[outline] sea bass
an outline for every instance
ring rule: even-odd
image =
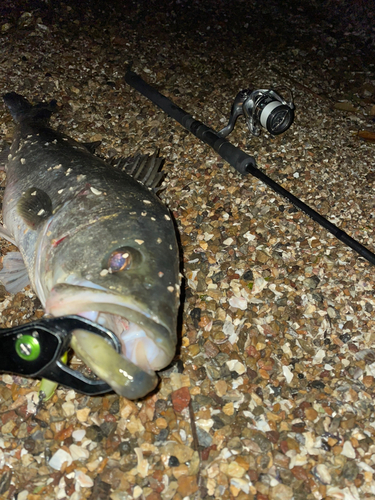
[[[156,371],[166,367],[175,356],[177,311],[179,306],[179,270],[178,249],[173,221],[168,210],[154,193],[125,172],[113,166],[91,153],[88,147],[49,127],[48,121],[57,103],[32,105],[23,97],[13,92],[4,95],[4,101],[17,125],[11,147],[4,162],[7,178],[3,204],[3,224],[0,234],[18,247],[21,253],[10,253],[5,256],[0,277],[8,290],[14,293],[26,285],[24,275],[26,271],[30,282],[48,315],[59,316],[77,314],[103,325],[114,332],[121,339],[122,355],[118,353],[102,339],[85,330],[74,330],[71,344],[78,356],[120,395],[133,399],[142,397],[155,388],[157,381]]]

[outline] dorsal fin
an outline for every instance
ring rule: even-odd
[[[153,155],[137,153],[136,155],[125,158],[122,157],[111,159],[110,164],[116,168],[118,168],[134,178],[145,186],[151,189],[157,190],[157,186],[159,185],[165,174],[161,170],[164,159],[158,157],[159,150],[156,150]]]

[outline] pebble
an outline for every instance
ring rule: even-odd
[[[188,406],[191,399],[190,393],[188,387],[181,387],[181,388],[175,391],[171,394],[173,409],[174,407],[175,411],[180,412]]]
[[[63,464],[65,463],[69,466],[72,462],[72,456],[66,451],[62,449],[60,449],[55,452],[51,458],[48,463],[49,466],[56,470],[61,470]]]
[[[72,435],[73,439],[77,442],[81,442],[85,436],[86,434],[86,430],[84,429],[78,429],[74,431],[73,431]]]
[[[184,445],[174,442],[169,442],[162,447],[161,450],[164,455],[176,457],[180,463],[185,463],[189,461],[193,457],[194,450],[188,446]]]
[[[75,412],[75,407],[73,402],[72,401],[68,401],[64,403],[63,402],[62,407],[65,417],[71,417]]]
[[[318,464],[315,469],[315,473],[316,477],[320,480],[321,483],[327,485],[331,483],[332,479],[331,475],[326,465],[324,464]]]
[[[278,484],[270,489],[269,494],[269,496],[270,500],[292,500],[294,495],[293,490],[290,486],[282,484]]]
[[[177,482],[178,484],[177,491],[185,497],[191,495],[192,495],[198,491],[198,487],[197,480],[196,476],[187,476],[183,475],[178,478]]]
[[[341,454],[347,457],[352,459],[356,457],[356,454],[354,449],[350,441],[345,441],[343,447]]]
[[[90,408],[87,407],[87,408],[80,409],[76,411],[77,420],[82,423],[87,422],[89,414],[90,414]]]
[[[73,461],[76,460],[84,460],[89,458],[89,451],[83,447],[73,444],[69,446],[69,450]]]
[[[201,427],[197,427],[196,429],[199,445],[205,448],[210,447],[213,441],[213,440],[212,436],[202,428]]]
[[[83,488],[89,488],[93,487],[94,484],[92,480],[88,475],[83,472],[79,470],[78,469],[75,473],[75,480],[78,485]]]
[[[246,471],[243,467],[241,467],[235,460],[228,465],[226,472],[230,477],[241,478],[242,478]]]

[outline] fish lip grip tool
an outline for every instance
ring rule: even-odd
[[[102,380],[89,378],[64,364],[61,359],[64,353],[68,350],[72,336],[72,332],[77,329],[87,330],[106,339],[119,354],[121,350],[121,342],[114,333],[106,328],[83,317],[73,315],[53,318],[45,318],[23,325],[0,330],[0,372],[11,373],[25,377],[36,378],[44,378],[80,392],[87,395],[98,395],[114,390]]]

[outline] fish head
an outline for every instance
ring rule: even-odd
[[[167,366],[174,357],[177,340],[176,329],[180,290],[178,250],[173,222],[168,211],[152,193],[148,193],[148,208],[134,209],[134,202],[132,208],[124,211],[124,203],[91,211],[86,202],[85,211],[90,216],[82,218],[81,200],[73,201],[78,206],[74,209],[70,205],[68,218],[63,210],[53,217],[45,233],[38,257],[36,287],[45,298],[46,313],[55,316],[78,314],[103,325],[116,333],[122,344],[121,360],[115,356],[115,351],[104,360],[102,347],[94,356],[90,351],[89,343],[85,340],[85,348],[78,353],[88,366],[120,394],[130,397],[127,389],[123,391],[118,376],[119,372],[129,372],[129,363],[150,374]],[[76,340],[76,351],[80,347]],[[141,391],[136,392],[138,398]]]

